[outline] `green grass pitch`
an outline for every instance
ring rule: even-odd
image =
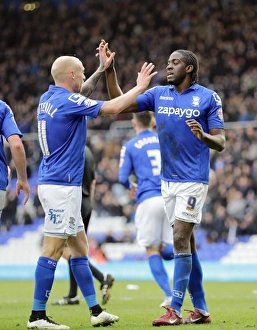
[[[212,317],[212,323],[204,325],[184,325],[176,326],[176,329],[187,327],[191,330],[199,329],[217,330],[215,329],[232,330],[257,329],[257,283],[247,282],[234,283],[232,282],[204,282],[208,306]],[[112,330],[119,329],[137,330],[156,329],[152,325],[152,320],[162,315],[166,311],[158,306],[163,300],[162,292],[154,281],[122,281],[116,280],[112,289],[111,298],[107,305],[103,306],[109,312],[120,316],[120,321],[112,326]],[[34,283],[31,281],[0,281],[0,330],[9,330],[14,329],[21,330],[26,329],[26,325],[31,309]],[[70,306],[54,306],[50,304],[52,300],[58,299],[67,294],[68,288],[68,281],[55,281],[47,307],[47,314],[53,318],[56,322],[68,325],[71,329],[78,330],[93,329],[90,323],[89,313],[85,302],[80,293],[81,301],[80,305]],[[182,311],[184,316],[189,315],[183,309],[192,309],[191,302],[187,295]],[[138,290],[129,290],[125,287],[129,284],[134,284],[139,286]],[[99,302],[101,301],[101,294],[98,282],[96,282],[96,289]]]

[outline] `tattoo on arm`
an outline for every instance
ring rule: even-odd
[[[81,94],[87,97],[89,97],[94,91],[97,85],[97,84],[103,73],[103,72],[96,71],[93,75],[92,75],[83,83],[82,88]]]

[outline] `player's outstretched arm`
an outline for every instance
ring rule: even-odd
[[[82,87],[81,94],[87,97],[89,97],[94,91],[96,87],[98,82],[105,71],[111,64],[114,58],[115,54],[114,52],[108,52],[108,56],[107,54],[108,44],[103,40],[102,40],[97,48],[98,52],[96,55],[99,59],[99,66],[95,72],[83,83]]]
[[[123,94],[123,92],[119,85],[116,71],[115,66],[115,62],[114,57],[111,64],[108,68],[107,68],[105,72],[107,87],[109,98],[112,99],[117,97]],[[135,111],[137,108],[136,102],[133,102],[129,107],[122,111],[123,113],[127,112],[125,113],[135,112]],[[108,47],[107,49],[107,54],[109,57],[111,53],[112,53]]]
[[[105,72],[107,87],[109,98],[112,99],[119,96],[123,94],[123,93],[119,85],[116,71],[114,66],[110,67],[105,71]]]
[[[145,91],[149,85],[151,80],[157,73],[155,70],[153,73],[154,67],[155,67],[153,63],[149,63],[145,62],[142,67],[139,73],[138,72],[137,82],[136,86],[130,90],[126,93],[115,98],[109,101],[104,102],[101,108],[100,115],[117,114],[124,111],[126,108],[126,112],[135,112],[137,108],[136,99],[139,95]]]
[[[106,67],[105,73],[107,85],[108,94],[110,99],[112,99],[119,96],[123,94],[123,92],[120,87],[118,81],[117,75],[115,67],[115,61],[114,56],[111,63],[107,68]],[[108,46],[107,48],[106,51],[108,57],[110,57],[112,53]],[[103,43],[107,43],[103,40],[102,39]]]

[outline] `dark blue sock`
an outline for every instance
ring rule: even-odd
[[[172,296],[172,292],[170,286],[169,279],[165,268],[164,267],[161,256],[157,254],[149,257],[149,265],[154,278],[158,284],[164,292],[166,296],[170,297]]]
[[[192,302],[194,307],[200,310],[204,310],[204,311],[208,312],[206,303],[205,299],[205,295],[202,283],[203,277],[202,267],[201,266],[197,251],[196,251],[192,253],[192,269],[189,282],[188,289],[190,296]]]
[[[46,257],[40,256],[42,257],[39,257],[35,273],[35,280],[34,299],[33,303],[32,310],[37,311],[42,311],[46,310],[46,303],[49,297],[52,287],[54,279],[54,275],[57,264],[57,261],[54,260]]]
[[[192,266],[192,255],[190,254],[175,254],[174,257],[174,267],[173,286],[172,307],[178,312],[180,313],[181,307],[183,304],[188,284]]]
[[[89,308],[98,305],[98,300],[97,302],[95,291],[92,273],[89,267],[88,258],[86,257],[80,257],[78,258],[71,258],[70,260],[71,268],[77,283],[84,297]]]
[[[167,244],[161,252],[161,255],[164,260],[170,260],[174,259],[174,252],[173,245],[171,244]]]

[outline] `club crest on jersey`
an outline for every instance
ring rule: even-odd
[[[199,106],[200,101],[200,97],[196,96],[193,96],[192,99],[192,104],[191,102],[192,106],[197,107]]]
[[[74,217],[70,217],[69,224],[70,224],[74,226],[76,221],[75,222],[75,218]]]

